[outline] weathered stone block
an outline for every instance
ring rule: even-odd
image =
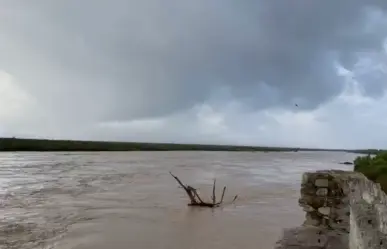
[[[302,185],[301,190],[301,195],[315,195],[317,190],[317,188],[312,184],[304,184],[306,185]]]
[[[305,172],[302,176],[302,184],[304,184],[308,183],[309,177],[308,179],[308,174],[306,173]]]
[[[317,227],[321,225],[322,221],[322,217],[318,216],[317,213],[318,212],[310,212],[306,214],[304,223],[302,224],[305,226],[312,226]]]
[[[328,189],[326,188],[319,188],[318,190],[317,188],[316,195],[321,196],[327,196],[328,194]]]
[[[319,209],[318,208],[323,206],[338,207],[343,207],[347,205],[349,204],[347,203],[345,199],[337,198],[326,197],[322,196],[312,195],[302,195],[299,201],[300,206],[306,204],[311,206],[315,209]]]
[[[329,180],[327,179],[316,179],[315,182],[315,186],[318,187],[323,187],[327,188],[329,185]]]
[[[346,207],[342,208],[331,208],[330,217],[335,223],[341,223],[348,222],[350,214],[349,207]]]

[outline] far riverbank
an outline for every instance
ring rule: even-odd
[[[20,138],[0,138],[0,151],[235,151],[258,152],[286,152],[309,151],[328,151],[347,152],[367,154],[375,154],[380,150],[372,149],[353,150],[339,149],[322,149],[306,148],[284,147],[247,146],[223,145],[197,144],[158,143],[125,142],[103,141],[91,141],[69,140],[32,139]]]

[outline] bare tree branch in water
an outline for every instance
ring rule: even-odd
[[[178,182],[180,186],[184,189],[190,200],[189,206],[193,206],[208,207],[213,208],[218,207],[222,205],[226,189],[226,185],[223,189],[221,199],[219,202],[218,201],[217,203],[215,189],[216,191],[216,181],[214,178],[213,188],[212,199],[212,203],[208,202],[204,202],[199,195],[196,189],[191,186],[187,185],[184,185],[178,177],[169,172],[174,179]],[[235,201],[238,197],[238,195],[236,195],[231,203],[234,203]]]

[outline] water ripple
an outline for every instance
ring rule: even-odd
[[[133,152],[67,153],[0,153],[0,249],[51,248],[62,249],[75,248],[127,248],[128,242],[135,248],[180,248],[187,243],[176,238],[176,234],[201,248],[236,248],[231,246],[254,248],[260,243],[261,248],[271,248],[282,228],[301,221],[303,215],[297,205],[300,176],[302,172],[325,168],[349,168],[336,162],[352,160],[356,155],[341,153],[276,153],[176,152]],[[218,185],[227,185],[226,198],[232,198],[236,193],[240,196],[236,204],[227,206],[214,210],[198,210],[186,208],[187,198],[167,172],[171,170],[185,182],[197,186],[204,198],[210,198],[213,178],[217,178]],[[146,232],[150,239],[144,239],[139,235]],[[201,237],[200,242],[191,240],[196,237]],[[210,238],[217,238],[216,244]],[[277,217],[277,222],[269,217]]]

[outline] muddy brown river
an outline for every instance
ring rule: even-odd
[[[281,234],[282,228],[299,225],[303,220],[303,214],[297,203],[302,172],[320,169],[351,169],[352,166],[337,164],[341,161],[353,160],[356,155],[348,153],[317,152],[279,153],[225,152],[124,152],[62,153],[0,153],[0,248],[93,249],[208,249],[254,248],[265,249],[273,248],[275,242]],[[184,182],[197,187],[203,198],[210,199],[213,179],[217,179],[218,197],[223,185],[227,186],[225,201],[230,202],[235,194],[240,196],[234,203],[215,209],[187,207],[188,200],[183,190],[168,173],[170,170]]]

